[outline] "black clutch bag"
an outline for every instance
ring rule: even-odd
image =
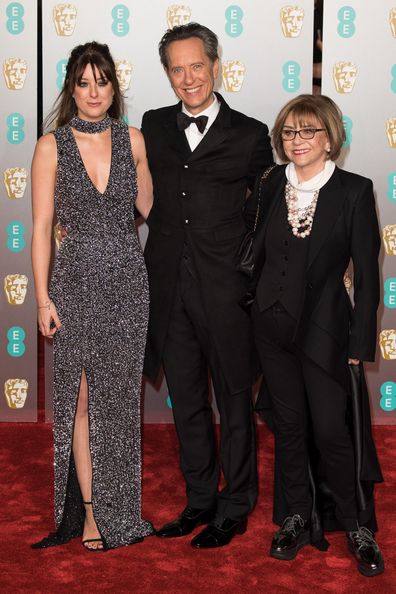
[[[249,230],[244,236],[237,253],[237,258],[238,262],[236,267],[238,271],[246,275],[250,278],[252,278],[254,270],[254,265],[253,242],[259,216],[261,194],[263,182],[267,178],[269,174],[276,166],[276,163],[267,168],[263,173],[260,180],[258,192],[258,201],[253,230]],[[253,299],[254,301],[254,294]]]
[[[247,232],[243,238],[241,243],[238,249],[237,256],[238,263],[236,267],[239,272],[241,272],[251,278],[253,274],[254,266],[253,249],[254,229]]]

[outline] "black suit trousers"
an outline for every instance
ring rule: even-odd
[[[311,508],[308,468],[309,459],[308,440],[312,436],[324,466],[328,483],[335,500],[337,517],[346,530],[356,530],[357,514],[355,479],[355,463],[353,446],[346,419],[347,400],[348,396],[343,387],[292,344],[296,321],[278,302],[271,307],[261,312],[254,303],[252,310],[255,341],[266,384],[270,394],[275,436],[275,452],[282,486],[290,515],[298,513],[306,520],[310,518]]]
[[[217,505],[217,515],[237,520],[245,517],[253,508],[257,495],[256,453],[251,390],[235,394],[230,394],[220,367],[218,357],[211,337],[199,286],[187,259],[182,259],[175,300],[166,339],[163,357],[163,365],[171,399],[175,424],[180,444],[180,457],[181,467],[186,483],[188,504],[195,508],[206,509]],[[220,451],[218,456],[210,396],[208,368],[212,380],[216,401],[220,416]],[[218,492],[220,463],[226,485]]]

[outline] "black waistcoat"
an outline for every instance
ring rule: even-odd
[[[265,252],[266,256],[262,272],[257,287],[256,298],[261,312],[279,301],[283,306],[293,317],[298,318],[305,285],[305,275],[309,238],[300,239],[295,237],[287,220],[287,207],[283,195],[272,213],[267,227],[265,243]]]

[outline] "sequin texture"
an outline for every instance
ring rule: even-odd
[[[141,422],[140,405],[142,370],[147,328],[149,300],[147,275],[141,247],[136,233],[134,219],[134,203],[137,193],[137,179],[127,124],[113,120],[111,124],[112,159],[108,184],[103,195],[95,188],[84,166],[70,124],[55,130],[58,158],[55,205],[58,222],[68,230],[56,257],[49,293],[63,325],[54,338],[54,453],[55,475],[55,524],[64,531],[75,534],[81,528],[81,497],[76,479],[72,453],[72,436],[81,372],[85,370],[89,391],[89,432],[93,474],[92,497],[95,518],[106,547],[111,548],[130,543],[153,532],[151,524],[141,518]]]

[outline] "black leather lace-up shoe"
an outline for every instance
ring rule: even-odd
[[[367,577],[372,577],[381,574],[384,570],[384,561],[379,547],[375,540],[373,533],[367,527],[360,527],[355,531],[351,531],[347,533],[348,545],[349,550],[352,552],[358,561],[358,569],[361,574]]]
[[[299,514],[293,514],[295,515],[286,517],[280,529],[275,534],[273,538],[270,550],[270,556],[282,560],[291,560],[295,558],[299,550],[304,546],[310,543],[310,535],[305,522]]]
[[[194,508],[187,506],[179,517],[175,520],[164,525],[164,526],[155,532],[158,537],[166,538],[181,537],[190,534],[198,525],[207,524],[214,519],[215,511],[214,509],[205,510]]]
[[[191,541],[191,545],[195,548],[201,549],[216,548],[229,544],[236,534],[240,535],[245,533],[247,528],[247,519],[237,520],[221,517],[217,517]]]

